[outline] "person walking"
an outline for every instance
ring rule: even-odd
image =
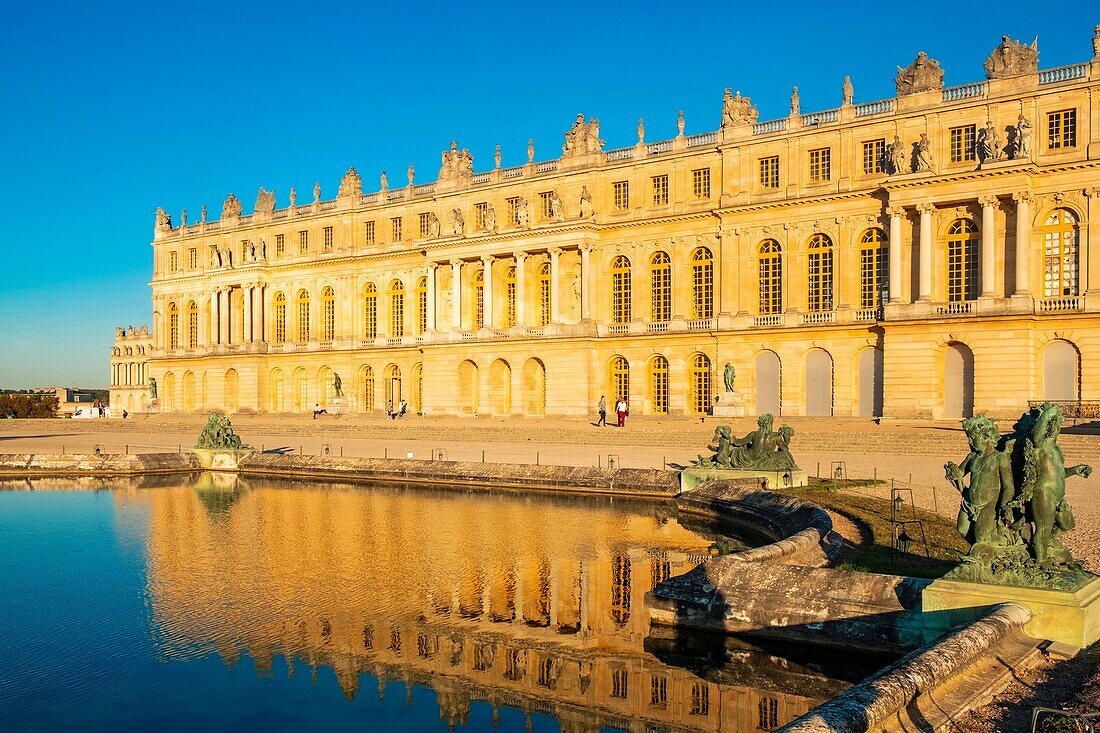
[[[315,406],[313,410],[313,419],[315,420],[319,414],[327,414],[327,410],[321,407],[319,403],[315,403]]]
[[[598,410],[599,418],[596,426],[606,426],[607,406],[606,400],[604,395],[601,395],[598,404]]]
[[[625,427],[625,420],[628,413],[627,401],[621,397],[616,403],[616,412],[618,420],[618,427],[622,428]]]

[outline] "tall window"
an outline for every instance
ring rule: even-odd
[[[170,251],[169,254],[169,267],[168,265],[169,272],[175,272],[179,270],[178,260],[179,256],[177,251]]]
[[[609,365],[609,390],[613,403],[622,400],[629,400],[629,364],[625,357],[619,356],[614,356]]]
[[[1071,148],[1076,146],[1076,109],[1067,109],[1047,114],[1048,140],[1048,149],[1054,149]]]
[[[976,299],[979,294],[978,263],[978,252],[979,244],[977,227],[971,221],[960,219],[952,223],[947,236],[948,264],[948,302],[962,302]]]
[[[1044,243],[1044,293],[1046,297],[1067,296],[1078,295],[1079,239],[1079,227],[1078,220],[1074,213],[1066,209],[1056,209],[1048,217],[1043,227]]]
[[[479,330],[484,327],[484,273],[483,269],[479,269],[474,273],[473,280],[474,329]]]
[[[486,220],[487,216],[488,204],[484,202],[480,203],[476,203],[474,207],[474,225],[476,230],[483,230],[487,228]]]
[[[519,211],[521,207],[521,197],[508,197],[506,200],[508,216],[507,220],[509,224],[514,226],[519,224]]]
[[[888,249],[881,229],[873,228],[864,232],[860,241],[860,294],[861,309],[879,308],[889,298]]]
[[[659,206],[667,205],[669,201],[669,179],[667,174],[655,176],[651,177],[652,187],[652,205]]]
[[[779,156],[771,156],[759,159],[759,177],[760,187],[766,189],[777,189],[779,186]]]
[[[863,155],[863,174],[875,174],[884,172],[885,148],[885,139],[876,139],[878,140],[864,141],[862,145]]]
[[[505,273],[504,283],[505,289],[505,310],[504,327],[511,327],[516,325],[517,286],[516,279],[516,266],[507,266]]]
[[[187,344],[188,348],[196,348],[198,345],[198,336],[199,330],[198,325],[199,315],[198,304],[194,301],[190,301],[188,305],[188,335]]]
[[[298,253],[301,255],[307,254],[309,250],[309,235],[308,231],[298,231]]]
[[[285,234],[276,234],[275,239],[275,256],[280,257],[284,256],[286,252],[286,247]]]
[[[668,414],[669,408],[669,367],[667,359],[661,355],[655,355],[649,362],[649,398],[653,414]]]
[[[333,227],[329,226],[323,228],[323,251],[329,252],[333,250],[334,242]]]
[[[628,209],[630,204],[629,197],[629,181],[613,182],[613,205],[615,210],[620,211],[624,211]]]
[[[552,192],[539,192],[539,211],[540,219],[544,220],[548,220],[552,218],[552,207],[551,203],[552,199]]]
[[[705,247],[698,247],[692,254],[692,312],[691,317],[694,319],[709,318],[713,317],[713,261],[711,251]]]
[[[428,309],[428,298],[427,277],[420,277],[417,281],[415,289],[417,304],[417,335],[423,334],[427,331]]]
[[[949,135],[949,150],[950,162],[957,163],[976,160],[975,142],[976,136],[976,125],[971,125],[950,128]]]
[[[827,235],[818,233],[811,238],[808,248],[808,310],[812,312],[830,311],[833,307],[833,252],[832,241]]]
[[[393,243],[397,243],[401,241],[403,236],[402,225],[402,217],[393,217],[391,220],[391,240]]]
[[[297,298],[298,316],[298,325],[297,340],[300,344],[308,342],[310,334],[310,298],[308,292],[303,289],[298,292]]]
[[[188,265],[191,270],[197,269],[198,265],[198,261],[197,248],[190,248],[188,251]]]
[[[322,311],[322,322],[321,341],[333,341],[335,333],[335,297],[333,288],[327,285],[322,291],[321,299]]]
[[[390,337],[396,338],[404,336],[404,300],[405,290],[404,285],[399,279],[395,279],[391,282],[390,289]]]
[[[375,382],[373,368],[370,366],[366,366],[363,371],[362,390],[362,408],[364,412],[372,412],[375,407]]]
[[[758,706],[758,729],[768,731],[773,730],[778,727],[778,699],[770,697],[761,697]]]
[[[809,151],[809,178],[811,183],[824,182],[829,181],[831,177],[831,148],[821,148]]]
[[[545,262],[540,265],[538,272],[539,316],[538,326],[543,326],[548,325],[551,321],[551,266],[549,262]]]
[[[373,339],[377,337],[378,333],[378,294],[376,286],[372,281],[365,286],[363,296],[364,318],[364,339]]]
[[[692,171],[693,198],[697,200],[709,199],[711,195],[711,179],[709,167],[702,169],[697,169]]]
[[[273,337],[274,335],[274,343],[281,344],[286,342],[286,314],[287,300],[285,294],[280,291],[275,294],[273,298],[274,320]]]
[[[629,620],[631,604],[631,574],[630,557],[617,554],[612,560],[611,608],[610,612],[612,620],[619,625],[623,625]]]
[[[174,349],[179,348],[179,312],[177,304],[173,302],[168,306],[169,332],[169,348]]]
[[[615,668],[611,670],[612,678],[612,684],[610,696],[614,698],[626,699],[628,695],[628,670],[621,668]]]
[[[667,705],[667,677],[662,675],[651,675],[651,706],[664,707]]]
[[[759,297],[758,309],[760,315],[779,314],[782,310],[782,254],[780,244],[775,239],[768,239],[760,244],[758,258]]]
[[[709,716],[709,686],[703,682],[692,683],[691,694],[691,704],[689,714],[696,716]]]
[[[711,364],[709,359],[705,354],[697,353],[692,357],[689,365],[690,393],[690,402],[689,407],[695,414],[705,414],[709,411],[711,404]]]
[[[376,243],[376,224],[374,220],[365,222],[365,244],[369,246],[374,246]]]
[[[631,263],[627,257],[621,255],[615,257],[611,263],[612,285],[612,322],[618,324],[628,323],[632,317]]]
[[[423,212],[418,215],[418,229],[420,238],[427,238],[430,234],[430,212]]]
[[[650,263],[651,285],[651,322],[664,322],[671,319],[671,270],[669,254],[659,250],[652,257]]]

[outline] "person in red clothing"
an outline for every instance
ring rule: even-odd
[[[618,427],[625,427],[625,421],[628,411],[627,403],[625,399],[620,398],[616,403],[616,412],[618,419]]]

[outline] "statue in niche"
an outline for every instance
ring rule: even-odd
[[[987,121],[987,126],[982,129],[980,144],[981,159],[983,162],[990,161],[999,161],[1002,157],[1002,152],[1000,140],[997,130],[991,121]]]
[[[222,267],[222,256],[220,247],[216,245],[210,247],[210,268],[218,268]]]
[[[560,197],[556,191],[550,192],[549,201],[549,209],[550,219],[556,222],[560,222],[565,220],[564,206]]]
[[[580,219],[588,219],[594,217],[594,210],[592,202],[592,197],[585,184],[582,188],[579,203]]]
[[[249,449],[234,432],[228,418],[217,413],[211,413],[207,424],[200,435],[195,446],[195,448],[217,450],[236,450]]]
[[[276,204],[274,191],[267,191],[261,186],[258,192],[254,208],[254,212],[270,213],[274,211]]]
[[[296,206],[296,189],[293,187],[291,187],[289,193],[289,204],[292,209]]]
[[[204,224],[207,220],[207,205],[203,204],[200,211],[200,221]]]
[[[319,182],[315,182],[315,185],[313,191],[313,203],[319,203],[321,194],[321,187]]]
[[[157,229],[162,230],[171,229],[172,224],[171,223],[170,215],[168,215],[162,207],[158,207],[155,214],[155,224]]]
[[[438,216],[433,212],[428,212],[428,233],[430,238],[438,238],[441,233],[441,225]]]
[[[341,180],[338,190],[337,197],[342,198],[350,197],[355,198],[362,196],[362,181],[361,177],[357,172],[353,165],[345,174]]]
[[[343,397],[342,386],[342,381],[338,373],[334,372],[333,383],[333,388],[335,397]]]
[[[891,172],[896,175],[908,172],[908,168],[906,165],[906,146],[896,134],[893,141],[888,148],[888,155],[890,163]]]
[[[703,468],[719,468],[770,471],[795,471],[799,469],[789,449],[794,430],[786,424],[777,431],[772,430],[774,418],[770,413],[758,417],[758,429],[741,438],[733,438],[730,425],[719,425],[707,449],[714,452],[712,456],[700,456],[691,465]]]
[[[928,91],[943,89],[943,70],[937,61],[929,58],[925,52],[921,51],[910,65],[904,69],[898,66],[898,72],[895,80],[897,97]]]
[[[1031,156],[1031,142],[1032,126],[1028,119],[1021,113],[1018,118],[1017,124],[1014,130],[1014,136],[1012,158],[1017,159]]]
[[[462,181],[471,179],[473,174],[473,158],[468,149],[459,150],[457,142],[452,140],[449,150],[442,152],[442,162],[438,177],[438,181]]]
[[[843,82],[842,89],[842,105],[849,106],[853,103],[854,95],[854,90],[850,76],[846,75]]]
[[[971,450],[960,466],[952,462],[945,464],[945,477],[963,496],[956,529],[972,545],[969,553],[946,578],[1043,588],[1072,589],[1090,577],[1060,542],[1059,535],[1076,527],[1072,510],[1065,498],[1065,481],[1070,476],[1090,477],[1093,468],[1084,464],[1067,467],[1057,442],[1063,419],[1060,406],[1046,402],[1025,412],[1014,426],[1014,433],[1001,437],[994,422],[982,414],[962,421]]]
[[[797,86],[793,86],[790,101],[790,116],[798,116],[800,112],[800,99]]]
[[[578,114],[572,127],[565,135],[565,142],[562,149],[563,157],[570,157],[601,152],[604,141],[599,138],[599,121],[595,118],[586,123],[583,114]]]
[[[984,64],[987,79],[1007,78],[1037,73],[1038,63],[1037,37],[1030,45],[1022,44],[1017,40],[1011,40],[1008,35],[1004,35],[1001,42],[990,54]]]
[[[151,400],[158,400],[157,383],[155,377],[149,377],[149,395]]]
[[[931,145],[926,133],[922,133],[916,147],[916,172],[932,171],[932,158]]]
[[[497,230],[497,226],[495,210],[492,204],[488,203],[485,210],[484,221],[485,230],[490,233],[495,233]]]
[[[738,90],[735,95],[731,95],[731,89],[727,88],[724,92],[723,109],[721,125],[721,130],[755,123],[758,117],[758,110],[752,105],[749,97],[742,97]]]
[[[187,227],[187,211],[185,207],[181,211],[181,227]]]
[[[723,380],[725,392],[732,393],[734,389],[735,369],[731,363],[727,362],[724,367],[723,374]]]
[[[521,197],[518,202],[516,213],[516,225],[522,228],[527,228],[529,224],[529,206],[526,198]]]
[[[223,204],[222,214],[222,218],[236,217],[240,217],[243,208],[241,202],[237,199],[233,193],[230,193]]]
[[[463,214],[459,208],[452,208],[452,233],[457,236],[462,236],[465,232],[465,223]]]
[[[261,240],[260,245],[260,255],[261,259],[265,260],[267,259],[266,244],[266,240]]]

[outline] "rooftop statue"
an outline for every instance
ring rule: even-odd
[[[171,220],[170,215],[168,215],[162,207],[158,207],[155,216],[156,229],[171,229]]]
[[[337,195],[338,198],[350,197],[354,198],[362,196],[362,180],[354,166],[351,166],[341,180]]]
[[[794,434],[793,428],[784,424],[777,432],[772,430],[774,418],[770,413],[758,417],[758,429],[741,438],[733,438],[730,426],[722,425],[717,427],[708,449],[714,452],[712,456],[701,456],[691,465],[702,468],[745,469],[767,471],[792,471],[799,470],[789,450],[790,441]]]
[[[442,156],[442,164],[438,176],[438,181],[467,181],[473,178],[473,157],[468,149],[459,150],[457,142],[452,140],[449,150],[443,151]]]
[[[854,98],[854,89],[851,81],[851,77],[846,75],[844,78],[842,86],[842,105],[852,105]]]
[[[262,185],[259,189],[256,200],[254,210],[256,212],[270,213],[274,211],[276,204],[274,191],[266,191]]]
[[[947,577],[953,579],[1035,587],[1060,588],[1075,587],[1085,576],[1082,565],[1074,560],[1057,536],[1076,527],[1072,510],[1065,498],[1065,479],[1077,475],[1087,478],[1093,470],[1089,465],[1065,466],[1063,454],[1057,442],[1063,419],[1060,406],[1046,402],[1024,413],[1009,436],[1001,437],[994,422],[982,414],[962,421],[971,451],[960,464],[945,463],[945,476],[960,493],[962,498],[956,529],[972,546],[967,556]]]
[[[217,413],[210,413],[207,424],[197,440],[195,448],[219,450],[238,450],[251,448],[250,446],[244,445],[239,436],[234,433],[228,418]]]
[[[583,114],[578,114],[574,123],[570,130],[565,133],[565,142],[562,149],[563,157],[569,157],[601,152],[604,141],[599,138],[599,121],[595,118],[586,123]]]
[[[895,80],[897,97],[926,91],[942,89],[944,72],[937,61],[929,58],[925,52],[921,51],[910,65],[904,69],[898,66],[898,72]]]
[[[222,218],[239,217],[242,212],[242,203],[237,199],[233,193],[229,193],[223,205],[222,214]]]
[[[725,129],[735,127],[754,124],[758,117],[758,110],[752,105],[749,97],[742,97],[738,90],[735,95],[731,95],[731,90],[726,88],[724,94],[721,129]]]
[[[1030,45],[1022,44],[1005,35],[1000,43],[991,53],[984,64],[987,79],[1007,78],[1037,73],[1038,65],[1038,56],[1037,37]]]

